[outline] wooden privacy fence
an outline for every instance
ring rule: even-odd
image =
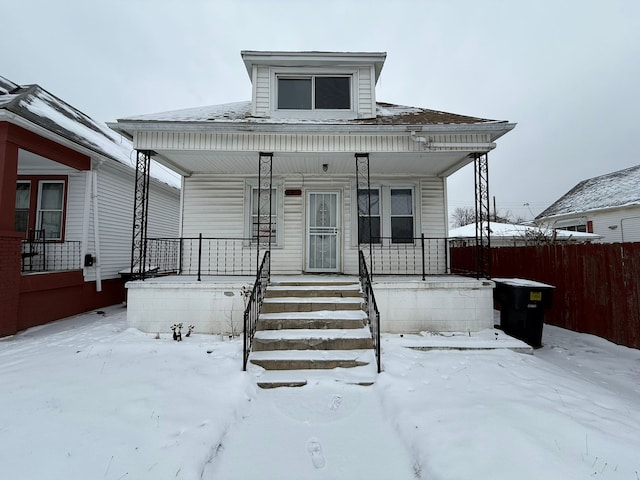
[[[491,249],[491,270],[493,278],[506,277],[516,277],[539,281],[555,286],[552,308],[545,312],[545,322],[575,331],[594,334],[621,345],[640,349],[640,243],[585,244],[520,247],[504,247]],[[476,247],[451,247],[451,273],[475,272],[476,268]]]

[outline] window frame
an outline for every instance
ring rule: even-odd
[[[348,74],[312,74],[308,75],[292,74],[276,74],[276,83],[275,100],[276,110],[281,111],[288,112],[292,111],[297,112],[348,112],[353,111],[353,76]],[[319,78],[346,78],[350,81],[347,90],[349,97],[349,106],[345,108],[318,108],[316,104],[317,102],[317,91],[316,80]],[[311,80],[310,85],[310,108],[284,108],[280,106],[280,80]]]
[[[411,244],[415,244],[418,234],[421,230],[420,220],[419,203],[416,196],[420,192],[419,185],[406,182],[383,181],[370,184],[371,190],[378,189],[380,193],[380,204],[379,208],[381,242],[371,242],[375,245],[381,245],[387,247],[399,246]],[[413,223],[413,231],[412,240],[403,242],[393,241],[391,222],[392,217],[391,212],[391,191],[397,189],[410,190],[411,194],[412,215]],[[356,199],[353,210],[353,224],[357,230],[359,224],[360,218],[357,198],[359,189],[356,184],[352,191]],[[356,247],[360,244],[358,236],[359,230],[352,233],[352,246]]]
[[[284,202],[283,183],[280,179],[272,182],[272,188],[275,192],[275,203],[276,213],[272,213],[272,220],[275,216],[275,222],[272,221],[272,229],[275,228],[275,236],[272,237],[272,247],[281,248],[284,244]],[[258,188],[258,184],[257,179],[245,180],[244,216],[244,236],[247,240],[244,246],[255,246],[253,231],[254,217],[253,211],[254,201],[254,193]]]
[[[347,67],[339,67],[330,69],[317,67],[311,67],[302,69],[295,67],[270,67],[269,71],[270,85],[270,113],[273,118],[323,119],[329,118],[336,119],[352,119],[357,117],[358,107],[358,95],[359,69]],[[345,77],[349,79],[350,108],[340,109],[315,109],[315,82],[312,81],[311,99],[312,109],[282,109],[278,107],[279,89],[279,78],[303,79],[316,77]]]
[[[41,206],[41,197],[42,185],[47,184],[62,184],[62,203],[60,225],[60,236],[57,238],[44,238],[49,242],[64,242],[66,226],[66,218],[68,207],[67,203],[68,193],[68,176],[64,175],[18,175],[17,183],[30,183],[29,212],[28,216],[27,229],[24,233],[26,239],[30,230],[37,230],[41,228],[40,212],[42,211]]]
[[[415,198],[414,189],[409,187],[389,186],[389,231],[392,244],[410,244],[415,243],[416,232],[415,225]],[[394,214],[393,209],[393,204],[392,199],[394,190],[409,190],[411,197],[411,214]],[[404,237],[394,238],[393,223],[393,218],[411,218],[411,223],[413,232],[410,238]],[[400,238],[406,238],[406,241],[401,241]]]
[[[361,219],[360,210],[360,197],[359,193],[366,190],[378,192],[378,213],[375,215],[363,215],[362,218],[371,217],[377,217],[378,221],[379,231],[377,236],[372,234],[372,238],[371,243],[377,245],[382,243],[383,234],[383,230],[382,188],[379,186],[372,186],[368,189],[360,188],[356,188],[356,222],[357,230],[354,235],[357,236],[357,244],[367,244],[360,241],[362,234],[360,226]]]

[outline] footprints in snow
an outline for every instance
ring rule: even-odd
[[[307,447],[309,454],[310,452],[312,462],[315,468],[319,469],[324,467],[326,463],[324,455],[322,450],[322,446],[318,439],[314,438],[310,438],[308,442]]]

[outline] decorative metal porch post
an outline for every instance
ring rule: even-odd
[[[134,198],[133,223],[131,257],[131,278],[144,280],[145,276],[147,229],[148,207],[149,174],[151,157],[155,152],[147,150],[137,150]]]
[[[486,153],[475,153],[474,157],[475,181],[475,205],[476,227],[476,256],[477,278],[483,277],[487,278],[491,278],[491,259],[490,230],[489,226],[490,216],[489,187],[488,156]]]
[[[256,242],[256,272],[258,272],[260,265],[260,246],[265,245],[270,253],[271,249],[272,241],[272,165],[273,153],[259,152],[259,158],[257,204],[257,219]]]
[[[371,214],[371,192],[369,166],[369,153],[355,153],[356,167],[356,200],[358,207],[357,231],[358,239],[358,247],[359,249],[361,236],[360,225],[360,218],[365,216],[364,208],[360,201],[360,190],[367,191],[366,199],[366,203],[368,222],[369,256],[370,261],[369,272],[371,278],[373,278],[374,269],[373,266],[372,241]]]

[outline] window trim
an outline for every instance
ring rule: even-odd
[[[41,227],[38,218],[40,210],[41,185],[47,183],[63,183],[62,211],[60,233],[60,237],[51,239],[47,238],[46,241],[64,243],[66,226],[66,218],[68,207],[67,201],[68,197],[68,176],[64,175],[18,175],[17,179],[17,183],[23,183],[30,182],[29,216],[27,226],[27,230],[24,234],[27,238],[29,230],[35,230]]]

